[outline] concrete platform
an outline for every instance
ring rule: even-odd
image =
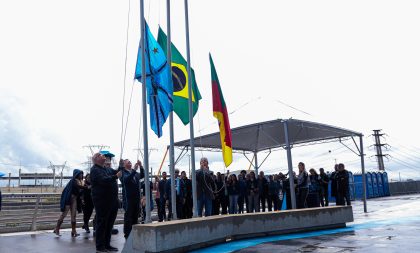
[[[363,205],[361,201],[352,202],[353,208],[354,222],[348,223],[345,228],[330,229],[253,238],[242,240],[235,240],[204,248],[193,251],[195,253],[229,253],[233,252],[244,253],[320,252],[324,253],[363,252],[419,252],[420,244],[419,236],[420,230],[420,194],[415,195],[395,196],[373,199],[368,200],[368,213],[363,213]],[[82,229],[78,228],[81,237],[71,238],[69,229],[62,230],[63,236],[56,238],[51,230],[26,233],[0,234],[0,253],[32,253],[59,252],[66,253],[95,252],[95,243],[92,234],[85,234]],[[122,225],[117,225],[121,233],[112,236],[111,244],[122,250],[125,242],[122,233]]]
[[[134,226],[131,234],[122,252],[126,253],[139,252],[183,252],[216,244],[232,240],[298,232],[345,227],[346,222],[353,222],[353,216],[352,207],[334,207],[305,209],[274,212],[216,216],[186,220],[181,220],[162,223],[156,223]]]

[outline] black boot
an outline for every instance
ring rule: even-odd
[[[72,227],[71,235],[72,237],[76,237],[80,235],[80,233],[79,235],[76,231],[76,222],[71,222],[71,229]]]
[[[60,231],[61,226],[63,222],[64,221],[58,220],[57,223],[56,227],[53,231],[53,234],[54,232],[57,236],[61,236],[59,231]]]
[[[88,224],[84,224],[82,227],[82,229],[85,229],[86,233],[90,233],[89,225]]]

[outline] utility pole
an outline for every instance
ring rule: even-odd
[[[94,145],[91,144],[83,146],[83,148],[88,148],[90,150],[91,154],[92,155],[87,157],[87,161],[84,163],[83,164],[87,166],[87,170],[88,170],[93,166],[92,159],[93,155],[101,151],[105,148],[110,148],[110,146],[104,145],[102,144],[98,145]]]
[[[60,176],[61,174],[60,181],[60,186],[62,187],[63,174],[63,170],[67,167],[66,166],[67,161],[64,162],[64,164],[52,164],[51,160],[50,162],[50,166],[47,168],[50,168],[53,172],[53,183],[54,191],[56,191],[57,184],[56,183],[56,172],[57,170],[61,170]]]
[[[383,130],[373,130],[374,134],[373,135],[375,139],[375,143],[374,145],[376,150],[376,154],[378,165],[378,170],[383,171],[385,170],[384,164],[383,157],[388,155],[382,153],[382,146],[384,146],[387,144],[381,143],[381,138],[384,134],[380,132]]]

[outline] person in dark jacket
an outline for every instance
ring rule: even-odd
[[[146,201],[145,182],[145,178],[141,178],[143,179],[140,179],[140,190],[141,188],[140,194],[141,198],[140,202],[140,206],[141,210],[140,209],[141,215],[141,222],[143,225],[146,219]],[[151,212],[153,209],[153,199],[152,194],[150,194],[150,197],[149,201]],[[151,181],[149,180],[150,193],[153,191],[153,185]]]
[[[250,213],[254,212],[258,212],[260,211],[259,198],[259,193],[258,182],[253,171],[251,171],[247,176],[247,189],[248,205],[249,205],[248,209]]]
[[[280,199],[279,201],[279,196],[281,188],[281,185],[278,179],[278,175],[271,175],[269,176],[267,201],[268,207],[268,211],[272,212],[273,204],[274,206],[274,211],[278,211],[280,207],[279,208]]]
[[[85,175],[83,194],[83,203],[82,207],[83,211],[83,219],[84,223],[82,227],[88,233],[90,233],[89,225],[89,221],[93,212],[94,208],[94,207],[91,195],[91,188],[90,175],[88,172],[86,176]]]
[[[336,202],[336,206],[337,204],[337,187],[336,174],[338,171],[338,164],[335,164],[334,169],[330,176],[331,182],[331,196],[335,198]]]
[[[291,210],[292,208],[291,198],[290,185],[290,177],[288,178],[286,178],[286,176],[282,174],[278,176],[281,178],[283,187],[282,192],[283,193],[282,204],[280,205],[283,205],[283,201],[286,201],[286,208],[287,210]],[[287,173],[286,175],[288,175]]]
[[[163,222],[162,221],[167,219],[166,212],[166,203],[168,202],[167,187],[168,186],[167,181],[167,174],[166,172],[162,172],[162,179],[159,181],[158,186],[159,191],[160,195],[160,208],[161,212],[159,213],[158,214],[158,218],[159,222]]]
[[[337,184],[337,192],[336,196],[337,200],[337,205],[351,205],[350,197],[349,192],[349,174],[347,170],[345,170],[345,167],[343,163],[338,164],[338,171],[335,175],[335,179]]]
[[[140,213],[140,195],[139,180],[144,177],[144,170],[140,161],[137,161],[133,170],[131,161],[126,158],[123,162],[124,165],[123,168],[119,168],[123,173],[120,179],[122,186],[123,206],[124,212],[124,237],[128,238],[129,235],[134,224],[138,224],[138,220]],[[136,172],[140,167],[140,173]]]
[[[247,194],[246,193],[246,183],[245,178],[246,172],[244,175],[241,170],[241,172],[238,176],[239,191],[238,202],[238,213],[244,213],[244,205]],[[247,207],[246,208],[247,210]]]
[[[267,179],[264,175],[264,172],[260,170],[259,175],[257,180],[259,191],[259,200],[261,204],[262,213],[263,212],[265,212],[266,205],[266,201],[268,196],[268,183]],[[259,203],[258,204],[259,206]]]
[[[237,214],[238,212],[238,198],[240,191],[239,183],[235,174],[233,174],[229,176],[229,177],[226,184],[229,198],[229,214]]]
[[[297,208],[299,209],[308,207],[307,206],[307,201],[306,203],[308,193],[309,177],[307,172],[305,168],[305,164],[301,161],[298,165],[299,171],[296,188],[297,190],[297,198],[296,196],[297,204]]]
[[[215,184],[209,170],[208,162],[207,158],[203,157],[200,161],[200,169],[196,171],[197,189],[197,199],[198,217],[202,217],[203,209],[205,206],[205,216],[210,216],[212,213],[212,201],[214,197]]]
[[[186,173],[187,172],[183,171],[181,173],[181,178],[182,206],[183,209],[182,212],[184,216],[183,218],[186,219],[192,218],[193,214],[193,210],[192,189],[192,184],[191,180],[187,178]]]
[[[309,190],[307,200],[307,205],[309,208],[314,207],[319,207],[320,205],[319,197],[321,189],[320,184],[320,180],[319,176],[313,168],[312,167],[309,171],[309,182],[310,182],[309,186]]]
[[[175,173],[174,177],[175,181],[175,204],[177,219],[182,219],[183,215],[182,210],[182,198],[183,198],[181,190],[181,179],[179,173],[179,169],[175,169],[174,171]],[[171,187],[171,178],[169,178],[167,182],[166,190],[166,194],[168,197],[168,207],[169,213],[168,217],[173,220],[171,192],[172,194]]]
[[[320,180],[321,190],[321,194],[320,198],[321,206],[328,206],[329,204],[328,188],[329,184],[329,177],[325,172],[323,168],[320,168]]]
[[[60,208],[62,213],[59,218],[56,226],[53,232],[58,236],[60,236],[60,229],[63,222],[69,211],[71,215],[71,229],[72,227],[71,236],[74,237],[79,236],[76,231],[76,212],[81,209],[81,202],[80,198],[83,187],[83,171],[76,169],[73,170],[73,175],[72,179],[68,182],[61,195]]]
[[[112,168],[105,168],[105,162],[107,161],[107,157],[100,153],[93,154],[92,160],[94,164],[90,170],[91,179],[92,187],[91,185],[92,198],[96,212],[96,248],[97,252],[119,251],[118,249],[110,245],[111,233],[116,217],[118,209],[118,188],[117,179],[122,176],[122,171],[113,170]]]
[[[0,188],[0,210],[1,212],[2,204],[2,193]]]

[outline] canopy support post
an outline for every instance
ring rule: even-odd
[[[288,128],[288,122],[286,121],[283,122],[284,126],[284,130],[286,145],[287,156],[288,164],[289,177],[290,191],[290,195],[291,199],[292,209],[296,209],[296,200],[294,180],[293,169],[292,161],[291,148],[289,137]]]
[[[363,192],[363,196],[364,212],[367,213],[367,202],[366,181],[365,166],[364,162],[364,158],[365,154],[363,152],[363,135],[361,135],[359,136],[360,140],[360,150],[361,164],[362,174]]]
[[[258,175],[258,159],[257,154],[259,153],[255,152],[254,151],[255,163],[254,169],[255,171],[257,177]]]

